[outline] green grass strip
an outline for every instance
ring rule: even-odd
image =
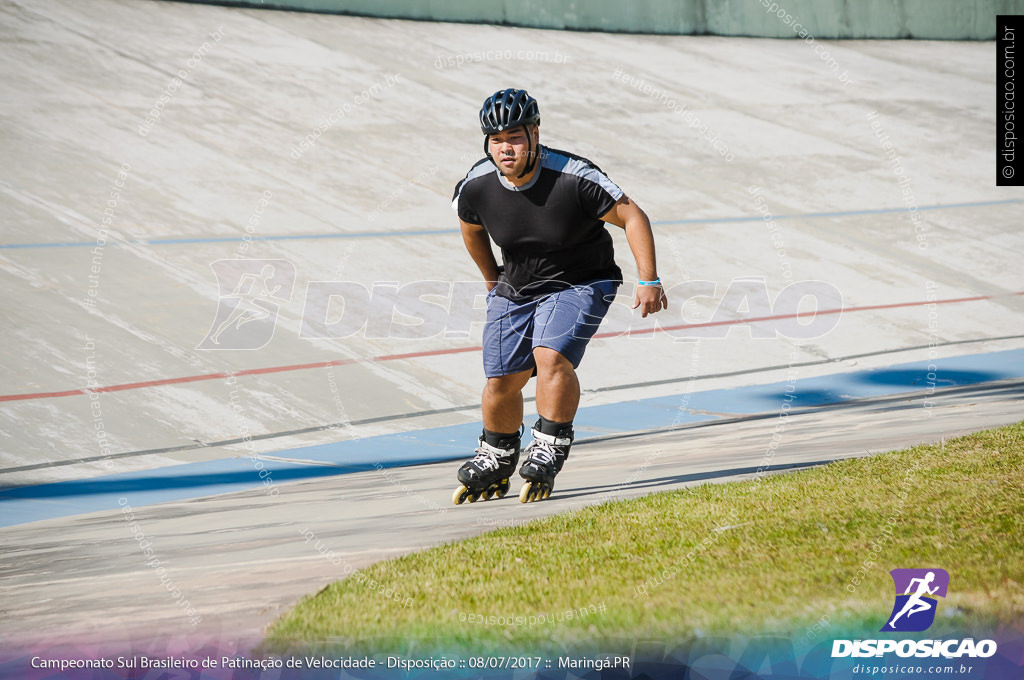
[[[1024,422],[944,442],[740,482],[712,484],[594,506],[376,564],[305,599],[273,625],[263,646],[265,652],[331,651],[403,652],[437,649],[472,652],[528,650],[534,652],[603,640],[684,640],[702,636],[776,632],[807,643],[856,631],[877,633],[893,606],[893,583],[887,572],[894,568],[939,567],[951,573],[949,596],[941,602],[930,636],[946,630],[981,629],[1024,621]],[[399,592],[407,605],[379,593],[384,586]]]

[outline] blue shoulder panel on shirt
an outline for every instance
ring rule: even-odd
[[[544,147],[541,162],[543,167],[582,178],[596,184],[606,191],[615,201],[619,200],[624,192],[601,171],[588,160]]]

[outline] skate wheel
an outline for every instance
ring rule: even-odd
[[[495,497],[499,499],[503,498],[508,492],[510,487],[509,481],[510,480],[506,479],[499,482],[498,487],[495,492]]]
[[[452,497],[454,504],[460,505],[465,502],[473,503],[477,500],[478,496],[472,492],[469,488],[464,485],[457,488]]]
[[[522,488],[519,495],[520,502],[524,503],[537,501],[547,499],[550,495],[553,489],[553,485],[549,485],[542,482],[527,482]]]
[[[480,495],[480,499],[486,501],[492,497],[493,493],[492,489],[488,489],[483,491]]]

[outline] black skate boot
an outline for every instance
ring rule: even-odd
[[[519,495],[520,501],[524,503],[548,498],[553,490],[555,476],[560,472],[568,455],[573,439],[573,431],[570,425],[564,426],[557,435],[548,435],[540,431],[540,420],[532,430],[533,441],[525,448],[527,459],[518,473],[526,480]]]
[[[518,432],[514,437],[499,440],[499,446],[492,446],[481,436],[475,457],[462,465],[459,469],[457,475],[462,485],[456,489],[452,497],[454,504],[459,505],[466,501],[473,503],[478,499],[487,500],[493,496],[500,498],[506,495],[510,487],[509,478],[515,470],[520,455],[520,440]]]

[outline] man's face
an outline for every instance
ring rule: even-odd
[[[490,135],[488,139],[488,150],[492,158],[502,174],[507,177],[517,177],[524,171],[529,161],[529,156],[537,154],[537,147],[539,140],[538,125],[522,126]]]

